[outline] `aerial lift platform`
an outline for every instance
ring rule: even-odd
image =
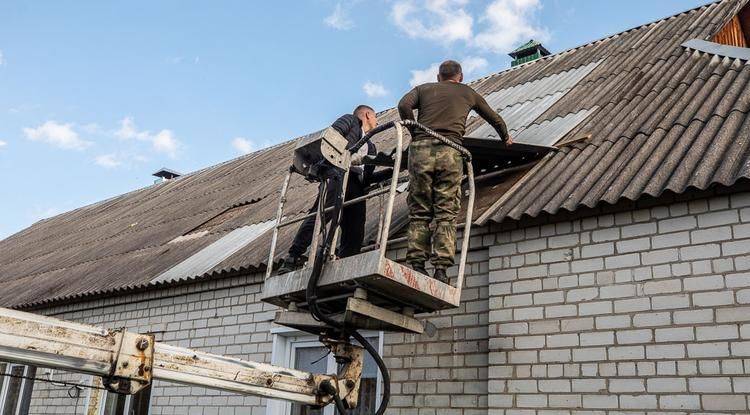
[[[333,127],[299,141],[295,149],[293,166],[286,175],[280,195],[262,300],[285,309],[277,313],[275,323],[316,334],[327,333],[328,324],[322,322],[311,313],[308,299],[310,280],[314,277],[315,251],[321,240],[320,233],[326,226],[324,219],[330,208],[292,218],[285,218],[284,209],[290,176],[299,173],[309,180],[321,183],[319,201],[324,199],[325,180],[322,176],[323,166],[334,166],[344,176],[340,196],[343,201],[352,158],[357,149],[376,134],[391,128],[395,129],[395,148],[391,161],[365,159],[365,164],[392,167],[393,172],[387,186],[376,189],[363,196],[343,202],[343,206],[365,202],[368,198],[381,197],[381,202],[375,248],[371,251],[344,258],[335,258],[335,247],[339,229],[336,228],[330,252],[326,252],[315,292],[316,306],[333,318],[337,323],[355,329],[379,330],[395,332],[421,333],[435,329],[428,324],[414,318],[414,314],[434,312],[459,307],[463,287],[475,199],[474,166],[472,160],[478,159],[481,173],[488,167],[494,174],[517,167],[549,152],[551,147],[522,144],[514,144],[511,149],[498,139],[465,138],[460,145],[413,121],[396,121],[378,127],[352,147]],[[444,283],[416,271],[387,257],[389,246],[394,203],[407,178],[401,177],[405,127],[419,129],[460,152],[463,157],[467,198],[457,274],[453,284]],[[314,215],[315,223],[310,260],[302,269],[274,276],[272,265],[276,258],[276,246],[279,229],[299,222]]]
[[[386,196],[385,208],[380,210],[375,250],[344,258],[336,258],[332,247],[326,257],[316,289],[316,301],[321,310],[339,323],[353,329],[379,330],[397,332],[423,333],[426,325],[413,317],[417,313],[426,313],[459,307],[464,276],[475,193],[471,154],[460,146],[433,132],[434,136],[450,144],[464,155],[468,187],[468,198],[462,244],[458,266],[458,274],[455,285],[444,283],[416,271],[387,257],[394,203],[399,191],[399,173],[401,172],[405,121],[389,123],[377,128],[375,134],[391,127],[396,129],[396,144],[391,163],[393,171],[388,186],[369,193],[364,196],[344,202],[343,206],[355,203],[364,203],[370,198]],[[269,264],[274,264],[278,230],[314,215],[316,220],[312,246],[314,253],[321,240],[320,233],[326,226],[325,216],[329,213],[321,208],[317,212],[285,220],[283,210],[291,174],[301,174],[309,180],[322,182],[319,200],[323,200],[325,183],[320,174],[322,166],[333,166],[344,175],[340,192],[343,200],[353,155],[359,147],[353,148],[335,129],[329,128],[300,142],[295,150],[293,166],[285,178],[280,198],[269,257]],[[307,289],[315,267],[314,259],[300,270],[274,276],[272,266],[268,266],[262,300],[286,309],[277,313],[275,323],[315,334],[327,333],[330,325],[317,320],[309,311]],[[364,145],[366,140],[373,136],[372,131],[358,144]],[[340,230],[336,227],[333,242],[333,248]],[[388,165],[382,161],[374,162],[370,159],[373,164]]]

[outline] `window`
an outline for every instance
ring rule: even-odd
[[[27,415],[28,413],[33,387],[33,380],[25,378],[33,378],[36,373],[36,368],[22,365],[6,363],[0,363],[0,373],[6,376],[0,376],[0,415]]]
[[[323,345],[318,341],[317,337],[286,329],[275,329],[274,334],[274,341],[272,357],[272,364],[278,366],[289,367],[304,371],[316,373],[336,373],[339,369],[333,357]],[[359,404],[356,411],[349,412],[356,415],[374,413],[380,400],[380,396],[382,392],[382,381],[374,360],[365,352],[364,364],[360,387]],[[334,407],[330,404],[322,410],[313,410],[304,406],[281,401],[269,400],[266,415],[334,415]],[[382,334],[376,332],[362,333],[368,341],[378,350],[382,351]]]
[[[102,385],[100,378],[92,378],[92,384],[95,388],[89,389],[87,405],[84,413],[90,413],[90,407],[94,405],[98,405],[98,410],[97,415],[149,415],[150,411],[150,405],[151,385],[142,389],[137,393],[133,395],[126,395],[109,392],[98,388]]]

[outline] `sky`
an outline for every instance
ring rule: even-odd
[[[45,218],[152,184],[152,173],[163,167],[187,173],[320,129],[362,102],[381,110],[392,107],[413,85],[434,79],[437,63],[449,58],[461,61],[468,80],[509,68],[508,52],[532,38],[541,41],[553,54],[703,4],[705,0],[369,0],[227,1],[207,2],[174,0],[113,2],[79,0],[74,2],[3,0],[0,4],[0,240]]]

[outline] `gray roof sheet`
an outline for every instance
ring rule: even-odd
[[[482,78],[470,84],[507,115],[518,139],[532,143],[557,143],[561,150],[550,154],[531,170],[518,172],[502,182],[482,182],[477,197],[477,214],[481,222],[507,220],[642,197],[670,191],[679,193],[690,187],[703,189],[714,184],[731,185],[742,177],[750,177],[750,95],[750,66],[743,60],[681,46],[691,39],[710,39],[746,0],[723,0]],[[274,218],[279,190],[294,147],[294,140],[42,221],[0,242],[0,306],[28,307],[168,284],[176,281],[258,269],[265,266],[271,233],[249,231]],[[290,215],[307,211],[317,189],[297,176],[291,182],[286,214]],[[290,246],[294,228],[286,227],[279,235],[279,253]],[[378,135],[375,143],[385,151],[393,147],[392,133]],[[483,120],[471,118],[467,136],[482,135]],[[405,197],[400,197],[395,207],[399,218],[405,217]],[[380,114],[382,122],[398,117],[393,108]],[[375,228],[376,215],[369,215],[367,227]],[[376,199],[369,206],[377,209]]]

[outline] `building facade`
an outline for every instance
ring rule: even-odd
[[[439,328],[434,336],[368,333],[368,338],[379,347],[392,374],[390,414],[477,414],[744,413],[750,406],[750,191],[725,189],[663,198],[480,228],[474,232],[461,308],[423,317]],[[272,325],[275,308],[260,301],[263,279],[257,273],[36,310],[63,319],[156,334],[159,341],[240,358],[311,370],[326,370],[330,367],[316,338]],[[274,414],[304,413],[288,404],[156,381],[149,392],[149,414]],[[92,389],[83,388],[77,397],[69,387],[38,381],[18,394],[21,399],[30,394],[28,414],[86,414]],[[374,405],[381,387],[371,363],[365,369],[367,403]],[[88,384],[88,376],[37,371],[37,378]],[[128,403],[110,413],[127,413]]]
[[[390,415],[628,415],[750,413],[750,52],[750,7],[747,0],[722,0],[485,77],[470,83],[506,120],[518,143],[552,146],[557,150],[506,169],[510,160],[490,160],[477,187],[476,226],[471,234],[468,270],[459,308],[422,316],[438,328],[434,336],[370,332],[365,335],[382,353],[391,373]],[[271,324],[276,309],[260,300],[278,196],[296,141],[291,141],[41,221],[0,242],[0,305],[102,326],[155,334],[159,341],[239,358],[318,372],[336,369],[315,338]],[[159,382],[132,398],[105,392],[88,376],[0,363],[0,415],[51,414],[122,415],[172,414],[333,415],[333,407],[317,413],[281,402]],[[296,176],[290,183],[287,215],[306,213],[317,188]],[[372,412],[383,389],[382,380],[368,359],[363,376],[362,414]],[[491,128],[475,117],[469,117],[467,138],[492,139]],[[294,237],[291,227],[279,233],[279,259]],[[393,132],[385,132],[374,139],[383,151],[393,147]],[[406,223],[403,197],[395,205],[399,227]],[[378,115],[384,123],[399,116],[392,108]],[[378,215],[369,215],[367,229],[377,228]],[[403,260],[404,249],[395,246],[391,257]],[[102,412],[93,414],[94,402],[104,402]]]

